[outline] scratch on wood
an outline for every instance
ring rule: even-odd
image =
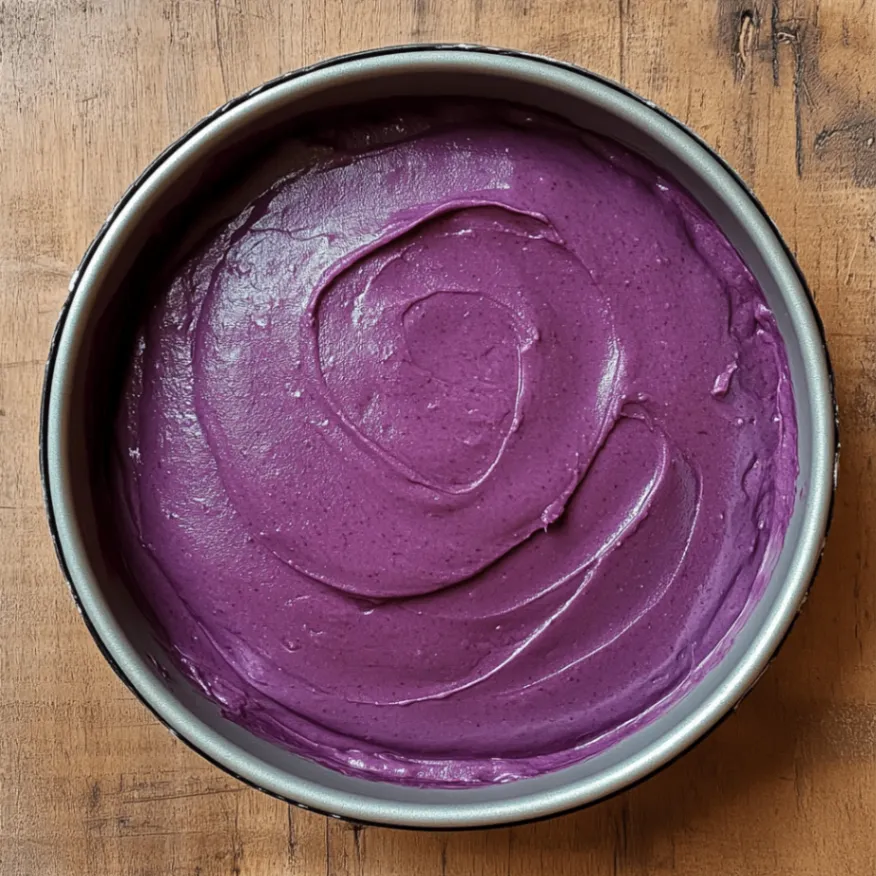
[[[618,41],[619,63],[619,79],[623,84],[626,80],[627,72],[626,68],[627,64],[626,57],[626,28],[629,15],[629,9],[628,0],[618,0],[617,6],[618,10]]]
[[[95,812],[99,809],[101,798],[101,789],[99,781],[95,780],[89,780],[88,808],[90,812]]]
[[[278,3],[276,14],[277,41],[278,63],[278,73],[282,74],[284,70],[284,42],[282,18],[282,6]]]
[[[860,139],[865,147],[873,147],[876,136],[876,119],[865,119],[860,121],[853,121],[826,128],[819,132],[814,142],[815,149],[821,149],[832,139],[839,135],[850,135],[856,139]]]
[[[220,12],[221,6],[218,0],[214,0],[213,5],[213,13],[215,41],[221,80],[226,101],[230,96],[223,41],[221,34]]]
[[[806,77],[807,63],[810,67],[815,64],[816,40],[817,34],[814,22],[808,23],[801,19],[789,19],[781,22],[778,17],[777,4],[774,3],[771,19],[772,25],[771,42],[772,48],[774,85],[779,86],[779,49],[782,44],[788,45],[791,49],[793,61],[793,90],[795,125],[795,165],[798,178],[802,178],[804,168],[803,103],[811,104],[812,100]]]
[[[794,761],[794,785],[796,806],[798,813],[802,813],[805,809],[804,798],[803,778],[799,758],[795,756]]]
[[[760,24],[760,18],[757,9],[745,9],[740,15],[735,55],[736,61],[736,78],[739,82],[746,77],[757,40],[757,34]]]
[[[246,788],[230,787],[228,788],[217,788],[191,792],[175,793],[164,795],[146,795],[134,797],[125,801],[130,804],[147,803],[201,797],[244,792]]]
[[[128,832],[127,836],[134,836],[138,838],[149,837],[173,837],[177,839],[179,838],[179,830],[175,828],[171,829],[165,830],[153,830]]]
[[[799,86],[798,82],[801,68],[799,54],[800,50],[796,33],[791,31],[779,31],[776,35],[777,44],[785,41],[791,45],[794,61],[794,103],[795,125],[795,163],[797,176],[801,179],[803,172],[803,141],[801,129],[802,121],[802,115]]]
[[[297,847],[297,839],[294,825],[293,808],[291,805],[287,805],[287,854],[290,868],[294,869]]]
[[[7,369],[21,368],[35,366],[41,366],[44,364],[42,360],[36,359],[28,359],[26,360],[22,360],[0,363],[0,370]]]
[[[876,187],[876,116],[859,119],[853,119],[823,128],[815,137],[813,147],[816,155],[823,156],[836,147],[838,151],[838,157],[845,166],[851,166],[852,177],[856,185],[869,188]]]
[[[352,825],[354,852],[357,864],[357,869],[361,869],[361,839],[365,826],[361,824],[355,823]]]
[[[431,12],[431,0],[414,0],[413,5],[414,22],[413,29],[413,36],[418,39],[423,37],[427,30],[427,25]]]
[[[240,831],[239,818],[240,814],[239,797],[235,797],[232,810],[224,807],[226,814],[226,818],[230,824],[231,868],[230,870],[231,876],[240,876],[242,871],[241,867],[244,857],[245,851],[244,842]]]
[[[857,238],[847,267],[847,274],[845,282],[848,283],[851,281],[853,275],[853,271],[852,271],[855,259],[857,255],[861,239]]]
[[[777,34],[779,29],[779,15],[778,0],[772,0],[770,14],[771,54],[773,81],[774,88],[779,86],[779,63]]]
[[[66,280],[71,275],[73,268],[60,260],[40,259],[7,259],[0,257],[0,271],[12,271],[20,273],[41,272],[62,277]]]
[[[266,21],[268,17],[256,13],[244,6],[240,8],[231,5],[220,3],[216,0],[212,0],[214,9],[221,9],[238,16],[253,19]],[[175,0],[176,4],[183,3],[188,5],[197,6],[204,5],[204,0]]]
[[[761,42],[762,24],[767,17],[766,0],[725,0],[715,5],[718,11],[717,26],[717,46],[720,54],[731,62],[735,83],[740,84],[747,80],[750,84],[750,89],[754,94],[754,65],[759,55],[768,56],[770,52],[770,45],[763,46]]]
[[[623,872],[625,863],[628,857],[629,839],[629,803],[625,796],[621,801],[620,811],[615,819],[616,827],[616,834],[612,852],[612,873],[616,876]]]

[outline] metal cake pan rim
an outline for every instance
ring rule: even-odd
[[[52,341],[44,384],[40,436],[40,460],[46,506],[55,547],[76,603],[101,651],[120,677],[165,725],[208,760],[258,788],[297,805],[362,822],[411,827],[486,827],[534,820],[593,803],[643,780],[682,754],[727,715],[759,678],[784,638],[806,596],[821,553],[832,506],[838,448],[832,375],[822,326],[812,298],[799,267],[763,207],[730,167],[709,147],[679,121],[622,86],[574,65],[520,52],[462,44],[429,44],[386,48],[336,57],[285,75],[229,102],[201,121],[155,159],[121,199],[87,251],[74,277]],[[610,772],[601,783],[590,777],[554,789],[500,801],[465,803],[463,789],[458,803],[425,804],[389,801],[330,789],[273,767],[243,750],[192,715],[158,681],[99,604],[99,583],[91,579],[69,519],[72,508],[69,491],[63,489],[62,424],[66,341],[77,302],[91,287],[87,274],[117,223],[125,219],[125,212],[146,186],[154,184],[169,162],[203,133],[260,98],[277,98],[277,89],[288,89],[307,77],[356,65],[367,74],[369,66],[408,56],[444,64],[470,64],[507,75],[514,72],[502,59],[545,72],[557,69],[587,82],[591,89],[602,89],[604,99],[653,115],[652,123],[664,128],[663,135],[687,140],[736,189],[780,249],[797,286],[812,326],[808,333],[809,347],[800,350],[808,365],[823,372],[815,401],[821,425],[812,449],[820,470],[807,501],[813,507],[801,536],[803,560],[793,581],[786,583],[757,643],[704,704],[680,727]],[[280,94],[279,99],[294,101],[295,95]]]

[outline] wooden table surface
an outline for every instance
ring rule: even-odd
[[[6,876],[139,876],[238,874],[242,876],[583,876],[587,874],[876,874],[876,495],[873,465],[876,437],[876,1],[690,0],[99,0],[0,0],[0,872]],[[787,646],[740,711],[690,754],[643,786],[589,810],[529,827],[486,832],[434,834],[353,827],[288,807],[227,777],[171,737],[117,680],[90,640],[59,573],[44,522],[37,465],[37,408],[47,344],[73,268],[117,197],[158,151],[218,103],[282,72],[333,54],[379,45],[436,40],[506,45],[572,60],[628,85],[691,125],[738,169],[771,212],[809,279],[826,325],[837,376],[843,443],[839,496],[831,539],[812,596]]]

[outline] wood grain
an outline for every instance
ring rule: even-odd
[[[580,876],[584,874],[876,874],[876,476],[876,2],[872,0],[687,0],[310,0],[0,0],[0,686],[0,873],[28,876],[220,876]],[[832,538],[808,606],[780,657],[738,713],[681,762],[634,790],[588,811],[519,829],[442,835],[356,828],[289,808],[228,778],[173,739],[124,688],[98,654],[72,604],[55,563],[40,505],[36,447],[38,398],[48,340],[72,270],[116,198],[156,152],[214,106],[278,73],[335,53],[418,40],[473,41],[517,47],[578,62],[630,86],[686,121],[738,168],[770,211],[803,265],[824,318],[835,364],[843,432],[842,470]]]

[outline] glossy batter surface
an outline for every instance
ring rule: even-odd
[[[124,389],[111,472],[124,560],[179,664],[230,717],[252,731],[347,773],[418,785],[462,785],[503,781],[557,769],[602,749],[668,707],[720,656],[765,584],[793,509],[797,433],[787,363],[780,335],[756,283],[719,230],[677,185],[617,145],[508,105],[438,105],[399,115],[388,106],[377,118],[313,130],[295,142],[297,167],[187,255],[144,319]]]

